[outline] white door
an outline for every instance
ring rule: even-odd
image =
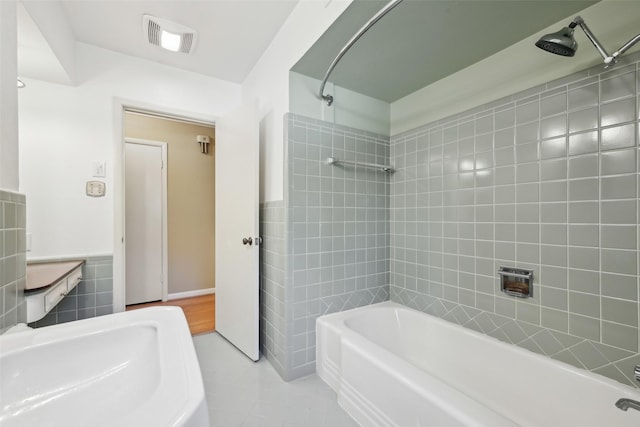
[[[163,196],[162,191],[162,147],[128,142],[125,145],[125,229],[126,279],[125,300],[127,305],[159,300],[163,300],[163,251],[162,238],[163,234],[162,213]]]
[[[250,108],[237,111],[216,122],[215,148],[216,152],[216,285],[216,331],[223,336],[254,361],[259,360],[259,251],[256,241],[259,229],[258,218],[258,165],[259,141],[258,128],[254,119],[254,111]]]

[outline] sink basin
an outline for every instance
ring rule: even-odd
[[[154,307],[19,332],[0,335],[0,426],[57,425],[76,426],[209,426],[209,421],[200,369],[184,314],[179,307]]]

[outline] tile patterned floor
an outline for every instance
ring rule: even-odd
[[[218,334],[210,333],[197,336],[193,338],[202,373],[212,427],[276,427],[349,427],[358,425],[338,406],[336,395],[320,378],[314,375],[287,383],[282,380],[265,358],[253,363]]]

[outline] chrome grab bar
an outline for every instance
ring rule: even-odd
[[[615,404],[615,406],[624,411],[627,411],[628,408],[631,408],[640,411],[640,402],[627,398],[620,398]]]
[[[394,171],[393,167],[386,165],[382,165],[370,163],[365,163],[343,160],[341,160],[335,157],[328,157],[325,162],[330,165],[339,164],[344,164],[379,169],[385,172],[389,173],[393,173]]]

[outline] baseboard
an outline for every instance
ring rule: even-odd
[[[198,290],[190,291],[175,293],[168,294],[167,299],[170,300],[180,299],[199,296],[207,295],[211,294],[215,294],[215,287],[213,288],[204,289]]]

